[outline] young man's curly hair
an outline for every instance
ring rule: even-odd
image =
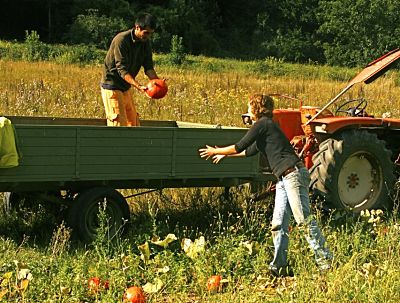
[[[274,105],[274,101],[271,96],[267,95],[257,94],[250,96],[250,100],[249,103],[251,107],[252,111],[252,114],[258,119],[264,116],[271,118],[272,118],[273,114]]]

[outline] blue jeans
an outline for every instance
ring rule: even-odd
[[[276,185],[276,191],[275,202],[271,227],[274,246],[274,256],[273,260],[270,264],[270,268],[279,269],[287,266],[287,260],[289,241],[289,224],[292,213],[296,222],[305,232],[305,237],[311,248],[314,252],[317,265],[322,269],[329,268],[332,258],[332,254],[326,246],[325,240],[316,222],[311,213],[310,207],[309,192],[310,175],[306,168],[300,168],[279,179]]]

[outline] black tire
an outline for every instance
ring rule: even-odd
[[[96,238],[99,225],[99,212],[103,202],[106,202],[105,206],[105,210],[107,218],[108,228],[108,236],[111,240],[118,234],[122,234],[126,221],[129,220],[130,214],[129,207],[124,197],[117,191],[111,188],[105,187],[95,187],[79,193],[68,210],[68,222],[74,231],[81,240],[87,243],[91,242]]]
[[[350,130],[342,133],[335,138],[329,138],[320,145],[320,150],[314,155],[313,160],[314,165],[310,170],[311,179],[310,188],[314,197],[319,196],[332,207],[350,210],[354,212],[359,212],[364,209],[385,208],[389,206],[391,201],[390,192],[393,188],[395,179],[393,162],[391,160],[391,153],[385,146],[385,142],[378,139],[376,135],[364,130]]]

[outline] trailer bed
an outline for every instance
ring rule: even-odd
[[[108,127],[104,119],[87,119],[9,116],[16,130],[18,147],[22,156],[19,167],[0,169],[0,191],[14,192],[60,190],[79,190],[96,186],[107,186],[120,189],[133,188],[203,187],[216,186],[233,186],[257,180],[274,178],[259,171],[259,157],[241,158],[229,158],[216,165],[199,157],[198,150],[206,144],[225,145],[236,143],[248,129],[174,121],[142,121],[142,127]]]

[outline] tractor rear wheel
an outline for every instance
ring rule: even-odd
[[[385,146],[385,142],[378,139],[376,135],[364,130],[353,130],[349,131],[345,131],[335,138],[330,138],[320,144],[320,150],[314,155],[313,160],[314,165],[310,170],[311,180],[310,187],[314,195],[322,197],[329,205],[338,208],[344,208],[356,212],[366,209],[388,207],[391,200],[390,195],[395,180],[391,158],[391,153]]]

